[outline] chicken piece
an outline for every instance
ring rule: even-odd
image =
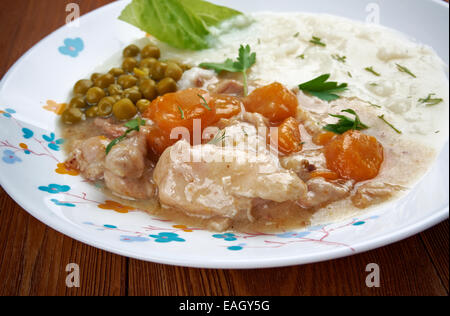
[[[280,160],[282,166],[287,169],[291,170],[297,173],[300,178],[304,181],[310,180],[310,173],[316,170],[326,170],[326,160],[324,155],[321,150],[305,150],[303,151],[286,157],[282,157]]]
[[[357,207],[363,209],[375,204],[384,202],[391,198],[395,194],[406,189],[403,187],[398,185],[394,185],[385,183],[378,183],[380,182],[370,183],[371,182],[364,184],[357,188],[356,193],[352,197],[352,203]]]
[[[205,218],[217,216],[233,218],[245,212],[251,221],[251,214],[252,200],[258,198],[278,202],[302,200],[306,197],[306,186],[294,172],[283,169],[280,165],[276,156],[261,152],[255,155],[248,151],[238,149],[234,147],[220,147],[208,144],[191,147],[186,141],[180,141],[164,152],[157,165],[154,172],[154,179],[159,189],[159,198],[162,204],[185,210],[188,214]]]
[[[328,204],[342,199],[349,195],[352,189],[354,183],[353,181],[339,182],[331,182],[327,181],[323,178],[313,178],[306,183],[308,188],[307,199],[303,201],[299,201],[299,204],[306,208],[322,207]]]
[[[156,189],[155,185],[152,180],[152,171],[150,168],[142,177],[138,178],[133,178],[119,177],[114,173],[106,169],[104,176],[105,182],[106,187],[110,189],[114,194],[122,198],[127,199],[148,199],[154,196]]]
[[[191,69],[184,72],[182,78],[177,82],[178,90],[183,90],[195,87],[200,88],[206,89],[209,85],[216,84],[218,81],[217,75],[215,71],[211,70],[204,69],[196,67],[191,68]]]
[[[146,138],[143,133],[136,133],[136,134],[128,138],[114,146],[106,157],[105,166],[106,168],[117,176],[132,179],[137,179],[142,177],[146,164],[147,147]]]
[[[73,150],[65,164],[68,168],[78,170],[80,171],[83,177],[91,181],[96,181],[102,179],[104,174],[105,166],[104,167],[106,153],[105,150],[110,141],[110,140],[102,136],[96,136],[80,142],[75,145],[75,149]]]
[[[243,97],[244,93],[244,85],[239,82],[235,80],[229,79],[225,79],[227,80],[224,80],[219,83],[213,88],[212,93],[217,94],[224,94]]]
[[[108,119],[101,118],[97,118],[94,120],[94,124],[101,129],[103,135],[105,135],[113,139],[116,138],[120,137],[122,135],[126,132],[127,128],[121,125],[115,124],[110,120]]]

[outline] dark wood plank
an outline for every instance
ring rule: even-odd
[[[197,296],[210,295],[357,295],[448,295],[441,283],[441,280],[422,243],[419,236],[415,236],[405,241],[366,253],[346,258],[320,263],[301,266],[273,269],[249,270],[213,270],[181,268],[155,264],[130,259],[129,272],[129,295],[193,295]],[[381,288],[367,288],[365,281],[367,276],[366,267],[368,263],[376,263],[380,266],[381,276]]]
[[[449,222],[448,220],[443,223],[425,232],[420,235],[424,244],[433,263],[441,279],[443,285],[446,289],[448,294],[449,290]]]

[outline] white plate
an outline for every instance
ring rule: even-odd
[[[433,168],[407,196],[395,202],[363,214],[359,217],[305,230],[280,234],[255,235],[245,234],[216,234],[206,231],[173,226],[177,224],[154,218],[141,212],[134,211],[124,214],[98,207],[113,208],[99,191],[79,177],[55,172],[58,163],[64,160],[56,127],[57,115],[47,110],[68,99],[70,90],[74,83],[106,60],[111,55],[142,35],[132,27],[116,19],[127,1],[118,1],[95,11],[81,18],[79,27],[65,26],[44,39],[21,58],[0,82],[0,182],[4,189],[30,214],[55,229],[82,242],[117,254],[160,263],[196,267],[221,268],[258,268],[310,263],[350,255],[385,245],[407,237],[431,227],[448,217],[449,169],[449,148],[447,143]],[[449,19],[448,6],[440,1],[424,0],[378,1],[382,24],[400,30],[421,42],[431,45],[448,64],[448,25]],[[373,2],[360,0],[331,1],[297,1],[279,0],[275,2],[251,0],[215,1],[247,12],[258,10],[296,11],[329,13],[364,21],[373,8]]]

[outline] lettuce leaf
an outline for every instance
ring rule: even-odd
[[[161,41],[177,48],[183,49],[198,50],[209,48],[211,43],[209,39],[210,33],[209,27],[217,25],[226,20],[242,13],[238,11],[217,5],[201,0],[133,0],[122,12],[119,19],[131,24],[152,35]]]

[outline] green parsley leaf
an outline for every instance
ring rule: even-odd
[[[373,68],[374,67],[369,67],[365,68],[365,70],[375,75],[376,76],[381,76],[380,73],[376,72]]]
[[[350,130],[364,130],[369,128],[368,126],[362,123],[359,117],[355,111],[351,109],[342,110],[342,112],[350,113],[356,117],[353,119],[343,115],[339,115],[329,114],[331,116],[339,119],[338,124],[329,124],[323,127],[324,130],[338,134],[342,134]]]
[[[403,66],[399,64],[396,64],[397,67],[400,72],[402,72],[406,73],[415,78],[417,78],[416,75],[411,72],[408,68]]]
[[[203,68],[212,69],[219,73],[223,71],[233,72],[234,73],[239,72],[243,74],[244,88],[244,96],[247,96],[248,92],[247,74],[247,70],[251,68],[256,62],[256,53],[254,52],[252,53],[249,45],[245,46],[241,45],[239,51],[239,55],[236,62],[228,58],[224,63],[201,63],[199,66]]]
[[[127,131],[124,134],[117,138],[111,141],[106,148],[106,155],[108,155],[112,148],[127,137],[127,135],[133,131],[138,131],[140,130],[140,126],[144,126],[146,124],[145,120],[141,119],[142,118],[139,118],[132,120],[124,124],[125,127],[128,127]]]
[[[432,93],[428,95],[427,98],[419,99],[418,101],[422,103],[426,104],[426,106],[433,106],[442,103],[444,100],[441,98],[433,98],[434,94],[435,95],[437,94]]]
[[[384,114],[380,116],[377,117],[380,119],[390,127],[396,132],[399,134],[401,134],[403,133],[392,124],[385,119],[385,115]]]
[[[326,44],[322,42],[322,39],[318,37],[314,36],[313,36],[311,40],[309,42],[315,45],[326,47]]]
[[[336,93],[342,92],[347,90],[348,85],[347,83],[343,83],[339,85],[337,82],[325,82],[330,78],[330,74],[325,74],[314,79],[308,82],[299,85],[299,89],[323,100],[329,102],[341,98]]]

